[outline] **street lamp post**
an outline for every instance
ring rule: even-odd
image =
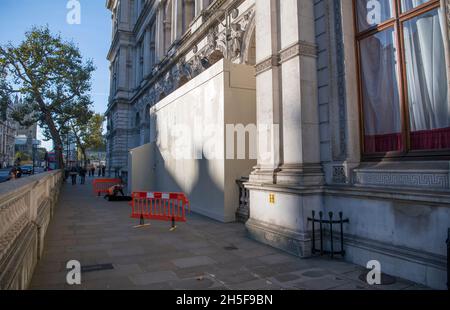
[[[67,139],[66,144],[67,142],[66,149],[66,167],[68,167],[69,163],[69,133],[67,133]]]
[[[32,148],[32,163],[33,161],[32,167],[33,165],[32,169],[32,173],[34,176],[35,172],[35,161],[37,146],[40,145],[40,141],[39,141],[35,139],[33,139]]]
[[[34,176],[35,172],[35,145],[33,142],[32,151],[32,173]]]

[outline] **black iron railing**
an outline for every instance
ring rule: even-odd
[[[446,241],[447,245],[447,287],[449,291],[450,289],[450,254],[450,228],[448,228],[448,236]]]
[[[337,255],[345,256],[344,243],[343,227],[344,223],[349,223],[349,219],[343,219],[343,213],[339,212],[339,220],[333,220],[334,213],[329,211],[328,215],[329,219],[324,219],[324,215],[322,211],[319,214],[319,219],[316,218],[316,212],[312,210],[312,218],[308,218],[308,221],[312,222],[312,254],[320,253],[321,256],[327,254],[332,258]],[[334,232],[333,225],[339,225],[340,229],[340,249],[338,252],[334,248]],[[324,235],[327,230],[330,237],[330,250],[324,250]],[[316,248],[316,226],[317,222],[319,224],[320,246],[320,250]]]

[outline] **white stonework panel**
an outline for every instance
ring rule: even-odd
[[[250,172],[252,167],[256,164],[256,160],[225,160],[225,126],[227,121],[244,124],[255,123],[256,119],[256,106],[254,68],[248,66],[238,65],[232,65],[222,60],[165,98],[152,108],[152,119],[155,123],[154,127],[156,131],[155,167],[153,172],[156,177],[154,190],[159,191],[185,192],[190,199],[192,210],[220,221],[227,222],[235,220],[235,213],[238,206],[238,188],[235,180]],[[189,157],[179,158],[180,155]]]

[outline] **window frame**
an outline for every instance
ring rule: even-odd
[[[410,141],[410,120],[408,102],[408,84],[405,59],[403,23],[427,12],[440,8],[443,9],[440,0],[431,0],[416,7],[406,12],[402,13],[401,0],[392,0],[394,12],[393,17],[377,25],[362,31],[358,31],[358,17],[357,0],[353,0],[353,12],[354,18],[353,22],[355,37],[355,46],[357,83],[360,133],[360,153],[363,161],[396,160],[400,159],[411,160],[424,159],[428,160],[437,159],[450,159],[450,149],[434,150],[411,150]],[[396,32],[395,43],[397,47],[396,55],[399,62],[397,67],[399,99],[401,119],[401,131],[404,150],[398,151],[394,151],[374,153],[365,153],[365,139],[364,108],[363,104],[361,53],[360,43],[362,40],[387,29],[392,29]]]

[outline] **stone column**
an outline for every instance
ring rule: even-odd
[[[198,16],[201,12],[203,9],[203,0],[195,0],[195,16]]]
[[[118,72],[116,72],[118,89],[122,90],[126,90],[127,88],[127,82],[128,84],[126,72],[127,72],[127,52],[124,48],[123,45],[118,51],[117,62],[118,60]]]
[[[140,80],[138,75],[139,69],[139,55],[138,50],[139,52],[139,44],[137,43],[135,47],[133,49],[133,65],[134,71],[133,69],[134,81],[134,87],[137,88],[140,83]]]
[[[257,0],[256,5],[257,108],[259,155],[258,164],[245,185],[250,192],[250,219],[245,223],[250,236],[257,240],[301,257],[311,256],[311,242],[307,218],[311,211],[321,208],[322,196],[313,192],[318,187],[312,187],[322,183],[323,175],[320,164],[319,141],[319,127],[317,105],[316,58],[313,0]]]
[[[282,110],[283,124],[282,128],[283,144],[283,164],[277,178],[278,183],[284,183],[304,185],[320,185],[323,181],[323,174],[320,162],[320,145],[319,122],[317,94],[317,72],[316,65],[317,49],[315,43],[314,6],[313,0],[282,0],[280,4],[280,42],[281,46],[280,55],[282,82]]]
[[[156,25],[154,24],[153,23],[150,29],[150,72],[151,72],[156,62],[156,52],[155,33],[155,29]]]
[[[257,63],[256,67],[257,99],[258,146],[258,164],[251,176],[249,181],[261,183],[274,183],[275,175],[282,162],[282,138],[280,129],[281,123],[280,80],[280,69],[278,65],[278,60],[279,40],[277,28],[278,20],[276,0],[258,0],[256,3],[256,39],[257,49],[256,53]]]
[[[148,27],[145,31],[143,45],[144,43],[144,47],[143,52],[144,50],[143,59],[143,64],[144,68],[143,73],[144,78],[148,77],[148,76],[151,72],[151,32],[149,28]]]
[[[159,62],[163,57],[165,53],[164,52],[164,9],[161,3],[161,1],[156,14],[155,30],[156,28],[155,37],[155,46],[156,54],[155,56],[156,62]]]
[[[110,74],[110,82],[109,97],[111,98],[113,94],[114,90],[113,89],[114,73],[114,69],[113,62],[110,62],[109,68]]]
[[[172,23],[171,27],[172,35],[171,42],[175,41],[181,38],[181,37],[183,33],[183,1],[186,1],[184,0],[171,0],[173,1],[172,6]]]

